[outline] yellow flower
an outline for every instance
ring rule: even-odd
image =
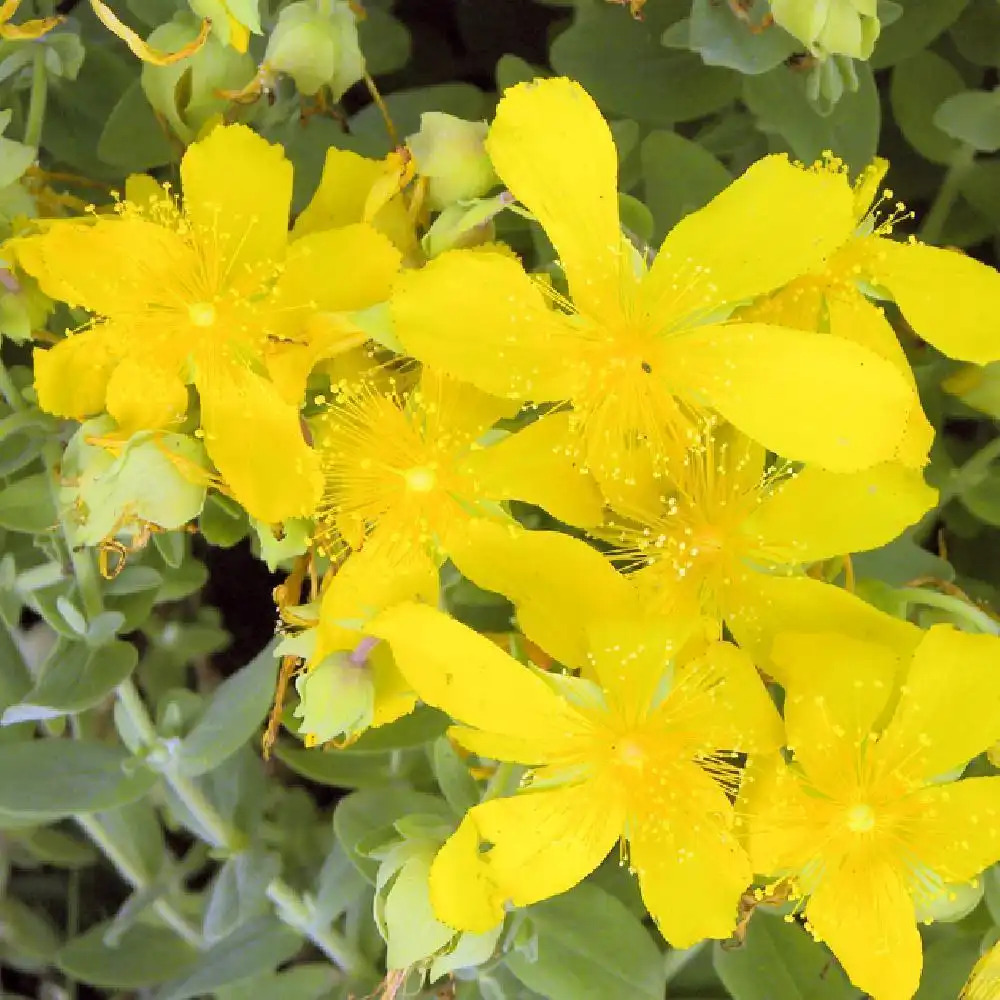
[[[625,518],[616,518],[598,534],[616,546],[613,556],[639,590],[642,604],[651,613],[672,615],[701,614],[726,623],[738,641],[763,665],[775,627],[785,629],[789,620],[797,621],[797,628],[831,628],[827,615],[842,614],[859,620],[848,629],[878,629],[908,640],[917,631],[872,609],[842,590],[803,575],[808,564],[881,546],[896,537],[934,505],[938,493],[925,484],[919,471],[886,462],[855,474],[834,474],[810,465],[800,469],[769,462],[763,449],[730,427],[707,430],[697,445],[672,465],[674,473],[668,482],[651,478],[636,485],[634,504],[619,507]]]
[[[1000,995],[1000,943],[997,943],[980,959],[961,994],[960,1000],[997,1000]]]
[[[855,985],[878,1000],[909,1000],[917,988],[921,967],[921,943],[916,924],[918,907],[947,895],[949,884],[967,882],[1000,858],[1000,776],[950,780],[1000,736],[1000,643],[994,637],[963,634],[943,625],[928,631],[907,666],[892,649],[832,634],[786,635],[776,642],[774,657],[785,662],[788,679],[785,709],[787,741],[795,760],[789,765],[776,756],[751,762],[737,807],[745,814],[746,844],[757,873],[795,878],[809,929],[831,947]]]
[[[448,712],[461,724],[451,735],[474,754],[532,767],[520,793],[475,805],[436,857],[430,872],[431,900],[439,920],[457,929],[484,933],[502,920],[506,901],[522,907],[568,890],[595,869],[619,840],[625,841],[646,905],[666,938],[678,947],[729,934],[735,924],[737,899],[750,881],[751,869],[733,834],[734,812],[727,792],[734,791],[740,776],[734,752],[774,750],[780,740],[780,720],[747,655],[726,643],[699,644],[695,655],[679,655],[690,633],[690,624],[623,622],[591,625],[589,658],[600,685],[576,678],[539,674],[517,663],[485,638],[431,608],[410,603],[378,616],[368,630],[389,642],[401,672],[424,701]]]
[[[62,16],[50,17],[30,20],[18,25],[13,25],[9,23],[11,19],[17,12],[22,0],[5,0],[0,6],[0,38],[7,40],[31,40],[39,38],[46,34],[65,20]]]
[[[206,449],[236,498],[258,521],[271,522],[312,513],[322,489],[319,460],[303,439],[296,399],[285,399],[265,373],[265,355],[273,340],[307,340],[308,322],[319,314],[363,308],[384,298],[399,262],[398,252],[379,234],[365,224],[314,234],[289,243],[287,228],[293,169],[280,150],[241,125],[220,128],[188,149],[181,163],[183,206],[146,177],[144,198],[122,203],[116,216],[50,223],[42,234],[13,242],[18,260],[52,298],[86,308],[98,317],[88,328],[35,355],[36,388],[40,405],[49,412],[78,419],[107,410],[125,432],[166,427],[184,419],[188,408],[188,382],[197,387]]]
[[[907,364],[892,330],[879,308],[866,299],[861,289],[874,289],[893,300],[915,333],[949,357],[981,364],[1000,359],[1000,272],[960,252],[921,244],[914,237],[903,243],[890,238],[895,224],[906,216],[899,203],[890,215],[879,217],[880,206],[894,197],[891,190],[879,190],[889,166],[886,160],[877,159],[861,175],[854,187],[854,221],[842,231],[837,248],[825,263],[747,313],[756,321],[793,323],[805,329],[828,328],[832,333],[854,340],[897,364],[901,371]],[[838,180],[845,191],[849,185],[844,165],[832,157],[810,170]]]
[[[327,549],[411,548],[435,554],[448,551],[453,539],[464,532],[472,518],[483,517],[508,521],[498,501],[514,498],[536,503],[566,522],[594,525],[600,520],[600,500],[595,486],[567,460],[560,461],[553,453],[560,430],[556,421],[538,422],[484,447],[483,438],[500,419],[513,416],[519,406],[425,369],[418,385],[407,391],[392,382],[385,388],[369,381],[342,393],[315,423],[315,444],[321,459],[326,488],[317,512],[318,538]]]
[[[735,306],[781,287],[800,274],[819,266],[852,224],[852,198],[837,178],[798,170],[781,156],[765,157],[703,209],[687,217],[669,234],[649,267],[622,236],[616,193],[617,158],[611,132],[589,95],[568,79],[550,79],[516,86],[504,94],[486,146],[500,178],[541,223],[555,247],[565,273],[572,303],[529,275],[508,255],[460,251],[442,254],[423,269],[401,277],[392,299],[398,338],[412,355],[488,392],[523,400],[572,400],[577,448],[602,484],[629,479],[638,464],[658,463],[692,436],[693,419],[712,409],[776,453],[841,471],[855,471],[890,457],[900,437],[913,400],[901,375],[887,362],[847,340],[768,325],[726,321]]]

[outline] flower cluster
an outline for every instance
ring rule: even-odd
[[[308,743],[343,743],[427,703],[452,717],[451,739],[475,770],[515,775],[511,794],[487,796],[430,847],[396,864],[426,880],[441,949],[494,946],[506,912],[564,892],[588,876],[617,844],[663,937],[678,948],[734,933],[743,895],[790,904],[790,918],[827,943],[855,984],[878,1000],[908,1000],[921,978],[920,921],[945,917],[963,888],[1000,857],[1000,776],[961,777],[968,763],[1000,742],[1000,641],[939,624],[925,631],[853,593],[850,554],[886,545],[938,502],[921,474],[934,436],[890,315],[948,356],[977,366],[1000,360],[1000,275],[964,254],[893,237],[904,212],[881,187],[887,164],[876,162],[854,182],[832,154],[812,167],[769,155],[672,230],[655,252],[622,228],[611,129],[579,84],[557,77],[508,89],[489,128],[430,114],[408,145],[380,161],[331,148],[317,192],[289,229],[293,171],[282,151],[242,125],[220,125],[186,149],[180,190],[135,176],[112,211],[44,223],[6,244],[18,270],[71,310],[73,333],[35,352],[35,393],[45,411],[86,422],[72,451],[81,542],[97,545],[188,522],[211,489],[239,503],[280,557],[306,554],[315,580],[310,602],[285,594],[283,656],[302,663],[293,718]],[[439,609],[454,573],[511,601],[535,663],[520,660]],[[553,267],[532,273],[501,239],[498,217],[511,210],[529,218],[556,251]],[[237,2],[192,3],[237,50],[256,27]],[[834,13],[809,28],[810,43],[829,49]],[[286,7],[289,52],[294,20],[309,4]]]

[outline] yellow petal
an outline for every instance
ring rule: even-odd
[[[66,18],[59,16],[30,20],[18,25],[12,25],[8,23],[20,6],[21,0],[5,0],[0,7],[0,38],[11,40],[33,40],[41,37],[63,22]]]
[[[996,319],[1000,311],[1000,275],[994,269],[959,252],[916,243],[899,243],[886,239],[877,239],[868,259],[874,279],[889,290],[904,316],[919,336],[932,344],[949,357],[981,364],[1000,359],[1000,338]]]
[[[786,458],[816,463],[833,471],[852,472],[888,459],[897,449],[910,411],[912,395],[905,381],[892,364],[853,343],[836,337],[756,324],[734,324],[704,328],[669,339],[669,365],[678,393],[713,408],[743,432]]]
[[[315,232],[367,221],[392,241],[402,253],[409,253],[416,247],[413,225],[402,198],[397,196],[378,206],[374,214],[366,214],[366,209],[370,209],[369,199],[374,187],[384,185],[385,178],[394,174],[394,165],[386,160],[372,160],[351,151],[331,147],[327,150],[320,182],[312,199],[296,220],[293,233],[296,238]]]
[[[827,299],[829,329],[832,334],[855,342],[891,362],[904,377],[912,392],[912,407],[896,456],[903,464],[920,469],[927,463],[927,455],[934,438],[934,430],[923,411],[910,365],[891,326],[878,306],[870,302],[859,293],[854,292],[849,294],[831,295]]]
[[[350,555],[333,576],[323,592],[314,660],[318,662],[333,651],[353,649],[361,639],[367,622],[384,610],[408,601],[421,601],[434,605],[438,603],[438,571],[436,565],[418,549],[381,546],[374,544],[365,546],[359,551]]]
[[[923,632],[915,626],[883,612],[842,588],[803,576],[774,576],[758,573],[747,573],[727,594],[727,624],[741,647],[747,650],[756,664],[784,685],[790,682],[793,675],[770,656],[776,634],[789,631],[790,623],[800,632],[838,632],[857,639],[883,644],[906,656],[910,655],[922,638]]]
[[[195,380],[200,396],[206,449],[237,500],[251,516],[266,523],[275,523],[291,517],[308,517],[316,507],[323,489],[318,456],[304,441],[297,407],[285,403],[271,383],[254,373],[239,360],[210,356],[206,350],[196,362]]]
[[[379,645],[369,654],[368,661],[371,671],[374,692],[374,699],[371,726],[376,727],[393,722],[412,711],[417,703],[417,696],[398,669],[388,648]]]
[[[69,335],[50,349],[35,348],[33,353],[35,389],[40,407],[47,412],[60,416],[79,419],[102,412],[105,408],[105,400],[109,379],[122,358],[124,345],[120,330],[103,324],[81,333]]]
[[[386,300],[401,260],[399,253],[389,240],[367,224],[359,223],[338,229],[314,233],[297,240],[289,246],[284,266],[275,289],[277,308],[289,310],[342,312],[362,309]]]
[[[207,248],[224,283],[236,288],[253,288],[284,256],[287,235],[292,187],[292,166],[279,145],[271,144],[242,124],[216,127],[206,138],[190,145],[182,158],[180,169],[185,212],[192,225],[194,240]]]
[[[579,84],[561,77],[519,84],[504,91],[485,145],[497,173],[511,191],[535,216],[552,241],[567,277],[576,308],[600,319],[611,320],[622,315],[621,286],[629,277],[630,262],[624,251],[618,215],[617,182],[617,153],[611,132],[595,103]]]
[[[456,720],[489,732],[538,740],[540,759],[581,731],[583,719],[539,677],[517,662],[484,637],[429,606],[410,603],[397,606],[379,615],[365,630],[389,642],[401,672],[424,702],[448,712]]]
[[[806,920],[816,936],[827,944],[841,963],[854,985],[880,1000],[910,1000],[918,987],[922,964],[921,940],[916,927],[914,906],[902,873],[893,866],[863,857],[856,859],[848,857],[832,870],[828,868],[818,888],[806,905]]]
[[[419,422],[422,426],[424,439],[446,452],[465,451],[502,419],[513,417],[520,407],[516,402],[483,392],[471,385],[453,379],[425,366],[422,371],[418,392],[411,397],[411,402],[419,411]]]
[[[483,496],[504,500],[515,499],[535,504],[562,521],[580,528],[594,528],[602,521],[603,509],[602,498],[593,479],[581,470],[570,455],[570,443],[573,438],[568,411],[543,417],[491,446],[473,452],[462,464],[473,475]]]
[[[400,274],[392,299],[392,313],[397,335],[408,352],[429,365],[495,395],[536,401],[564,399],[571,395],[579,379],[571,362],[580,349],[580,338],[565,319],[548,308],[540,286],[528,276],[517,262],[502,254],[457,250],[443,254],[421,269]]]
[[[155,304],[166,305],[177,282],[177,272],[184,272],[196,262],[178,235],[166,228],[137,217],[102,219],[94,223],[58,222],[51,225],[43,234],[13,241],[9,244],[22,267],[37,280],[43,291],[52,298],[106,316],[127,313],[130,320]]]
[[[783,483],[757,507],[744,524],[744,531],[766,552],[779,561],[787,563],[810,562],[879,547],[893,540],[907,527],[917,522],[937,502],[937,491],[926,485],[920,472],[895,463],[885,463],[857,473],[839,474],[808,466]]]
[[[587,877],[604,859],[624,828],[625,815],[620,792],[608,778],[587,780],[572,786],[520,794],[513,797],[488,801],[470,810],[455,836],[446,843],[432,865],[430,880],[431,900],[438,918],[457,929],[482,932],[503,918],[502,902],[506,900],[523,907],[566,891]],[[476,871],[480,863],[489,871],[485,878]]]
[[[143,61],[158,66],[167,66],[189,57],[199,51],[205,43],[211,29],[211,20],[203,19],[197,38],[177,51],[169,53],[151,47],[132,29],[125,25],[102,0],[91,0],[91,5],[97,17],[106,28],[123,41],[136,56]]]
[[[753,874],[747,856],[724,821],[714,816],[686,813],[681,807],[670,816],[641,816],[629,834],[630,861],[637,874],[644,903],[664,937],[675,948],[690,947],[704,938],[727,938],[736,926],[738,900],[752,881]]]
[[[967,634],[945,625],[936,625],[926,633],[914,654],[897,709],[878,746],[884,759],[906,769],[907,773],[929,778],[946,773],[966,763],[1000,739],[1000,639],[992,636]]]
[[[854,228],[851,188],[843,174],[808,172],[792,165],[785,156],[773,155],[756,162],[705,207],[687,216],[668,234],[641,288],[644,309],[651,322],[660,328],[711,313],[726,304],[735,304],[768,292],[819,266],[833,250],[846,241]]]
[[[560,662],[575,668],[587,663],[587,628],[596,617],[638,618],[637,597],[627,581],[597,551],[581,541],[558,532],[517,530],[481,519],[472,522],[449,543],[449,555],[461,572],[479,587],[505,595],[516,606],[518,624],[525,635]]]
[[[906,827],[905,843],[918,865],[931,870],[940,876],[944,882],[966,882],[1000,859],[1000,776],[965,779],[925,788],[916,794],[915,820]]]
[[[846,781],[857,781],[850,773],[852,763],[858,759],[861,746],[875,730],[895,693],[905,660],[893,648],[831,632],[805,633],[778,634],[772,650],[772,661],[779,666],[786,688],[784,711],[788,745],[814,785],[834,796]]]
[[[186,387],[176,372],[132,359],[126,359],[114,370],[107,387],[106,409],[114,418],[122,431],[130,436],[137,431],[161,429],[182,421],[187,414],[188,396]]]

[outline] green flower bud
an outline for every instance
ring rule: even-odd
[[[377,926],[387,945],[386,965],[390,970],[423,969],[431,983],[457,969],[475,967],[488,960],[493,954],[503,926],[502,922],[485,934],[458,933],[437,919],[430,902],[429,883],[430,869],[435,855],[451,832],[450,826],[434,815],[423,816],[410,816],[396,822],[395,826],[402,839],[392,841],[372,852],[381,862],[376,883],[375,916]]]
[[[821,58],[835,53],[859,59],[869,59],[881,29],[877,14],[877,0],[771,0],[771,9],[775,22],[804,43],[813,54]]]
[[[325,86],[331,90],[334,101],[338,101],[348,88],[363,77],[365,66],[358,39],[357,19],[347,0],[299,0],[282,9],[268,42],[264,62],[270,69],[291,76],[300,93],[312,96]]]
[[[209,18],[212,22],[213,33],[223,44],[231,47],[239,52],[247,52],[250,32],[260,34],[259,0],[189,0],[189,5],[194,13],[203,18]]]
[[[962,919],[978,906],[984,895],[984,884],[981,878],[973,883],[945,883],[938,895],[928,899],[917,897],[916,904],[917,921],[928,922],[932,921],[954,923]],[[934,873],[928,873],[930,879],[934,878]]]
[[[421,241],[425,254],[429,257],[434,257],[448,250],[458,248],[469,248],[493,241],[495,237],[494,218],[514,200],[507,191],[492,198],[476,200],[465,204],[454,204],[442,210]]]
[[[61,491],[61,502],[75,512],[73,544],[94,546],[109,538],[133,535],[149,524],[165,530],[176,530],[197,517],[205,501],[209,463],[204,447],[198,440],[176,433],[140,432],[124,443],[117,455],[91,440],[108,435],[115,428],[111,418],[104,416],[87,421],[80,427],[67,446],[63,466],[65,485]]]
[[[209,120],[231,108],[231,100],[218,92],[240,90],[255,76],[256,66],[251,56],[226,45],[213,33],[200,50],[188,58],[167,66],[143,65],[141,80],[144,92],[154,110],[164,117],[178,137],[186,143],[192,142]],[[171,21],[155,29],[146,41],[155,48],[174,51],[193,41],[199,33],[199,22],[189,13],[180,13]]]
[[[272,573],[278,569],[280,564],[301,554],[307,550],[311,536],[311,522],[300,518],[292,518],[282,522],[280,534],[275,534],[272,526],[252,519],[252,524],[260,545],[260,558],[265,562]]]
[[[302,720],[300,730],[306,734],[310,743],[325,743],[338,738],[350,737],[370,727],[374,712],[375,689],[371,672],[364,658],[353,653],[339,651],[329,655],[315,667],[297,678],[296,688],[301,700],[293,715]]]
[[[456,202],[481,197],[499,182],[485,149],[485,143],[488,127],[485,122],[470,122],[442,112],[426,112],[421,115],[420,130],[406,141],[416,161],[418,174],[428,179],[428,203],[433,210],[440,210]]]

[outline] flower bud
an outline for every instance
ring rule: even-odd
[[[407,143],[416,161],[418,174],[428,179],[428,203],[431,209],[440,210],[456,202],[481,197],[497,184],[498,180],[485,149],[488,127],[485,122],[470,122],[442,112],[426,112],[421,115],[420,131],[408,138]]]
[[[839,54],[859,59],[869,59],[881,29],[877,14],[877,0],[771,0],[771,9],[775,22],[804,43],[813,55],[824,59],[827,55]]]
[[[283,9],[268,41],[264,62],[270,69],[291,76],[301,94],[312,96],[325,86],[330,88],[334,101],[338,101],[348,88],[363,77],[365,66],[359,43],[356,17],[347,0],[297,0]]]
[[[260,34],[259,0],[189,0],[189,5],[194,13],[203,18],[211,19],[213,33],[222,44],[229,46],[238,52],[243,53],[247,51],[250,33]]]
[[[255,76],[256,67],[251,56],[228,47],[213,34],[199,51],[182,61],[163,66],[144,63],[141,76],[142,87],[153,109],[165,118],[177,136],[186,143],[194,141],[200,131],[213,117],[221,115],[232,107],[229,98],[219,94],[223,91],[240,90]],[[152,46],[172,51],[190,43],[198,36],[199,23],[192,15],[181,13],[152,32],[147,41]]]
[[[84,422],[67,446],[63,466],[65,485],[61,491],[61,501],[74,512],[73,544],[95,546],[105,540],[121,536],[132,536],[148,524],[167,531],[176,530],[197,517],[205,501],[209,464],[203,444],[182,434],[148,431],[136,434],[124,442],[116,442],[113,450],[103,447],[99,439],[113,433],[114,423],[110,417],[104,416]]]

